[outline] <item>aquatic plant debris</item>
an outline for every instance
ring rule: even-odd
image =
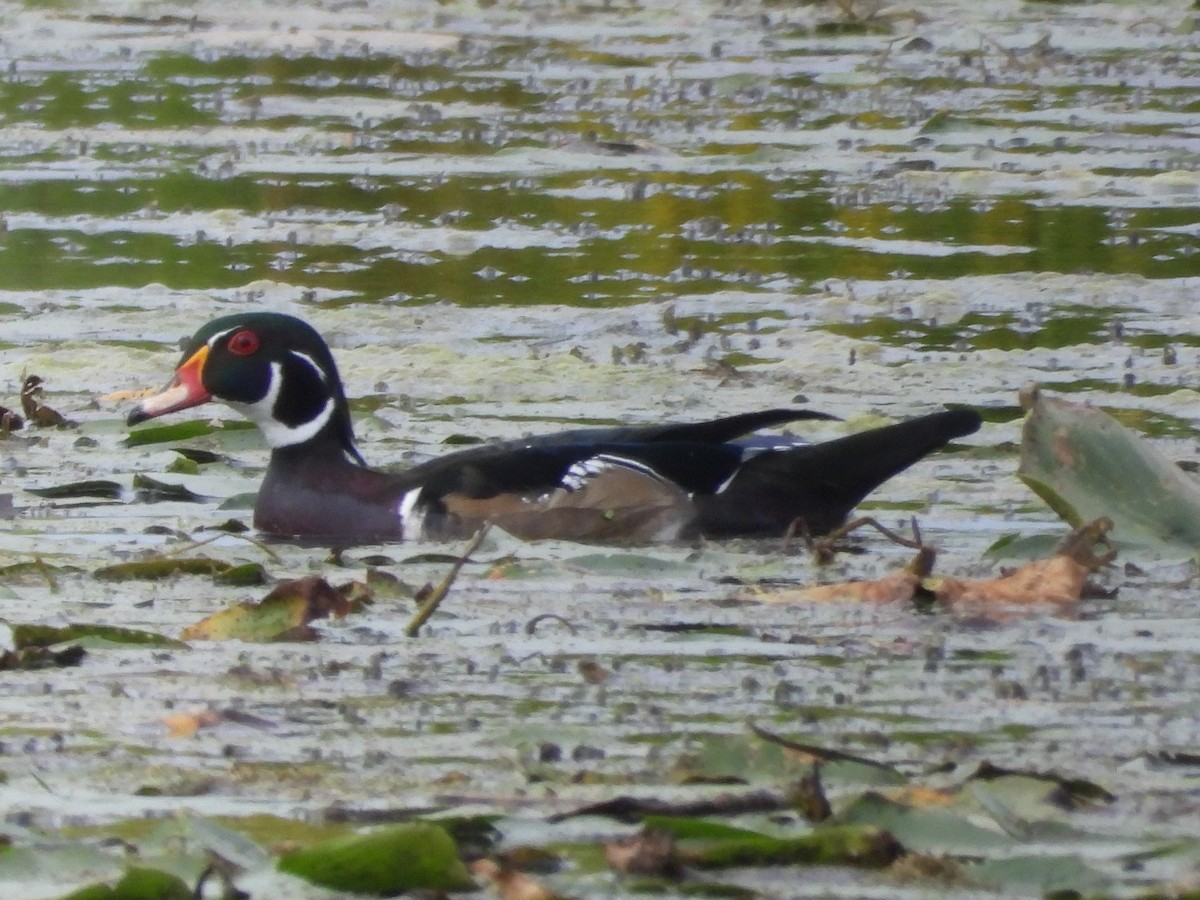
[[[849,602],[880,604],[897,604],[931,599],[958,613],[973,612],[986,615],[1012,614],[1019,608],[1030,610],[1052,608],[1061,613],[1073,612],[1083,596],[1089,574],[1112,563],[1117,551],[1108,546],[1108,537],[1113,528],[1112,519],[1102,518],[1081,525],[1063,538],[1049,557],[1028,562],[1011,572],[992,579],[965,578],[932,574],[936,550],[923,546],[906,567],[877,579],[843,582],[802,587],[751,586],[736,594],[737,599],[774,603],[804,603]],[[1096,544],[1104,544],[1106,549],[1097,553]]]
[[[334,894],[275,868],[280,853],[385,825],[437,818],[468,861],[487,859],[579,900],[709,894],[960,897],[966,895],[1167,895],[1200,887],[1193,676],[1200,639],[1194,550],[1129,548],[1113,515],[1119,557],[1071,616],[1029,607],[1005,616],[947,613],[936,603],[750,603],[733,597],[744,586],[874,581],[903,569],[917,552],[858,531],[819,567],[796,539],[594,549],[489,534],[417,640],[407,638],[413,589],[442,580],[460,547],[419,541],[329,556],[326,548],[252,544],[217,528],[246,529],[269,451],[235,411],[208,405],[160,430],[125,427],[127,409],[178,363],[181,341],[214,316],[256,307],[301,315],[327,334],[351,399],[362,452],[373,465],[409,467],[465,445],[575,427],[696,420],[778,405],[832,413],[793,431],[815,442],[957,404],[983,410],[984,429],[900,476],[856,511],[903,535],[916,516],[939,573],[984,580],[1004,573],[987,548],[1012,535],[1011,560],[1049,559],[1063,521],[1017,477],[1021,385],[1104,410],[1170,460],[1192,462],[1200,439],[1197,390],[1200,176],[1196,169],[1197,11],[1187,4],[939,2],[582,4],[194,2],[185,10],[82,1],[0,5],[6,87],[0,94],[0,403],[24,419],[18,395],[29,372],[45,379],[41,401],[78,425],[0,430],[0,615],[11,624],[117,626],[172,637],[218,611],[266,595],[276,577],[320,576],[333,587],[384,573],[398,587],[345,619],[316,620],[317,642],[209,640],[178,646],[79,644],[80,665],[5,672],[0,896],[58,898],[84,885],[115,885],[131,861],[179,875],[195,893],[279,898]],[[602,848],[655,822],[554,815],[624,797],[680,813],[669,835],[800,837],[842,815],[891,834],[908,852],[885,869],[770,865],[685,872],[685,882],[612,870]],[[96,569],[167,556],[267,565],[268,586],[236,586],[204,573],[108,581]],[[1108,805],[1060,804],[1060,786],[1028,777],[968,780],[983,759],[1005,771],[1086,780],[1115,797]],[[130,489],[138,472],[204,499],[140,498]],[[42,498],[27,489],[108,481],[111,496]],[[829,815],[792,806],[816,761]],[[220,720],[175,739],[163,719],[212,713]],[[761,806],[722,814],[702,805],[730,794]],[[228,882],[196,888],[215,859],[228,862]],[[798,748],[772,743],[745,730],[746,720]]]
[[[1111,521],[1110,542],[1128,556],[1153,558],[1197,554],[1200,550],[1200,483],[1138,434],[1095,406],[1068,401],[1032,387],[1022,393],[1022,405],[1028,410],[1023,429],[1019,477],[1060,516],[1076,527],[1088,519],[1103,517]]]
[[[213,614],[183,630],[180,638],[185,641],[238,639],[248,641],[315,640],[318,635],[310,624],[323,618],[342,618],[360,609],[365,602],[369,602],[369,594],[363,585],[358,588],[335,588],[319,575],[283,581],[257,603],[244,601]]]
[[[454,841],[444,829],[430,823],[410,823],[377,830],[363,834],[339,839],[286,853],[278,862],[280,870],[335,890],[378,896],[392,896],[412,890],[453,891],[471,890],[476,886],[458,855]]]

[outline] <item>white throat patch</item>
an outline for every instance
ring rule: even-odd
[[[330,396],[315,418],[296,426],[288,426],[274,418],[274,408],[282,387],[282,365],[274,361],[270,366],[271,375],[267,391],[263,398],[254,403],[226,402],[229,406],[257,425],[271,448],[287,447],[308,441],[321,431],[332,417],[335,407],[335,400]],[[325,381],[324,374],[309,356],[295,352],[297,357],[312,365]]]

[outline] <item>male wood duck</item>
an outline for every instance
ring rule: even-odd
[[[394,473],[368,468],[356,447],[349,408],[334,359],[322,336],[304,321],[281,313],[254,312],[221,317],[202,327],[189,342],[172,381],[163,391],[142,401],[128,416],[129,425],[220,399],[258,425],[272,451],[255,507],[254,525],[266,534],[342,546],[399,540],[406,537],[458,538],[490,521],[521,537],[636,542],[694,537],[781,536],[799,519],[814,534],[839,526],[854,506],[875,487],[952,439],[976,431],[981,418],[972,410],[943,411],[815,445],[745,437],[760,429],[825,415],[801,410],[773,409],[695,423],[582,429],[470,448]]]

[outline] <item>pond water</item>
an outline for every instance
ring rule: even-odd
[[[112,584],[91,575],[98,567],[158,551],[262,563],[273,577],[363,578],[372,565],[415,587],[443,577],[453,545],[364,548],[344,555],[225,537],[191,550],[230,517],[243,519],[267,457],[254,432],[223,428],[181,444],[222,455],[192,471],[167,444],[125,445],[130,396],[167,380],[182,340],[211,317],[252,307],[302,314],[327,335],[342,367],[368,461],[401,464],[431,457],[462,437],[506,438],[567,425],[697,418],[794,403],[842,417],[804,430],[819,439],[959,403],[983,408],[985,429],[886,485],[863,506],[892,526],[917,517],[945,572],[989,574],[1001,565],[984,552],[1001,535],[1059,534],[1065,527],[1017,478],[1018,389],[1032,382],[1106,407],[1181,460],[1197,453],[1200,251],[1200,58],[1194,9],[1136,4],[775,2],[197,3],[186,5],[0,3],[0,404],[15,408],[25,374],[45,379],[45,401],[75,424],[13,433],[0,446],[11,515],[0,523],[0,617],[11,623],[105,622],[167,634],[264,589],[221,586],[202,576]],[[291,824],[410,810],[500,814],[506,842],[589,844],[629,829],[607,821],[551,830],[544,816],[617,795],[692,796],[675,776],[681,759],[715,741],[748,741],[745,724],[894,765],[916,784],[953,785],[981,762],[1095,781],[1117,796],[1112,804],[1055,818],[1064,830],[967,854],[1030,864],[953,884],[823,868],[740,873],[762,896],[1034,893],[1052,887],[1121,891],[1200,879],[1196,684],[1200,644],[1192,559],[1122,559],[1100,578],[1116,595],[1086,604],[1084,617],[977,622],[902,608],[731,603],[735,581],[868,578],[904,563],[907,552],[869,534],[828,570],[774,542],[624,549],[521,543],[492,534],[420,639],[404,637],[412,601],[394,598],[324,628],[316,644],[194,643],[190,649],[95,648],[78,668],[7,672],[0,707],[0,791],[14,844],[44,848],[86,830],[85,848],[132,821],[185,812],[255,827],[268,846]],[[204,502],[38,498],[27,490],[102,478],[129,487],[137,473],[191,488]],[[0,858],[5,897],[52,897],[117,863],[102,854],[68,871]],[[576,896],[616,897],[624,883],[574,858],[576,868],[549,879]],[[170,735],[164,717],[208,708],[245,713],[186,739]],[[1002,835],[994,803],[970,814]],[[261,896],[310,895],[272,880]],[[861,791],[833,781],[834,806]],[[928,853],[964,852],[929,837]],[[213,406],[192,417],[237,417]]]

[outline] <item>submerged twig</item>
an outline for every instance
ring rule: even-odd
[[[476,533],[438,586],[423,603],[405,630],[406,637],[416,637],[421,628],[436,610],[446,595],[462,567],[468,560],[470,556],[481,544],[490,527],[484,524]]]

